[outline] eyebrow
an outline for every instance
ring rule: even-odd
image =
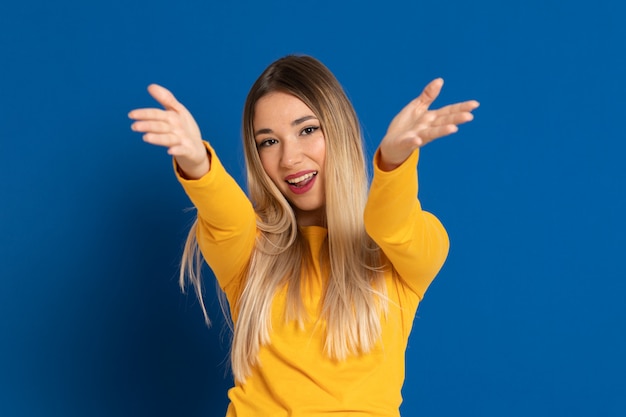
[[[316,116],[311,115],[307,115],[299,118],[291,122],[291,126],[297,126],[305,122],[306,121],[313,119],[317,120]],[[268,128],[263,128],[265,129],[260,129],[255,132],[254,135],[255,136],[262,134],[269,134],[273,133],[273,130]]]

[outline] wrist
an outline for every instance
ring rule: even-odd
[[[379,149],[376,155],[375,162],[377,167],[382,171],[388,172],[393,170],[400,166],[404,161],[396,162],[391,161],[387,158],[385,156],[382,150],[383,149]]]
[[[176,164],[176,168],[180,176],[185,179],[190,180],[196,180],[201,178],[205,175],[210,171],[210,165],[211,155],[209,149],[207,148],[203,158],[199,162],[191,163],[189,161],[181,160],[175,157]]]

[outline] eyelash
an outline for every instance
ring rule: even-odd
[[[318,126],[308,126],[303,129],[300,134],[306,136],[310,135],[316,132],[320,127]],[[257,148],[266,147],[273,145],[278,142],[276,139],[268,139],[261,141],[257,146]]]
[[[257,146],[257,148],[266,147],[268,147],[278,142],[277,141],[276,139],[268,139],[261,141]]]
[[[303,134],[308,135],[312,134],[319,129],[319,126],[307,126],[309,127],[305,127],[300,134],[305,133]]]

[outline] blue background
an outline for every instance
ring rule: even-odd
[[[425,147],[419,166],[423,206],[441,217],[452,239],[451,255],[420,307],[407,353],[407,373],[402,410],[404,416],[626,416],[626,316],[624,118],[626,31],[624,6],[616,0],[587,2],[539,1],[335,1],[299,2],[277,1],[24,1],[0,4],[0,416],[223,416],[228,385],[227,342],[214,298],[209,298],[215,325],[207,330],[193,294],[180,294],[175,275],[182,246],[193,213],[185,210],[191,205],[172,175],[170,159],[163,149],[150,147],[129,129],[128,110],[154,104],[144,88],[153,81],[169,87],[192,112],[236,179],[243,185],[240,125],[242,103],[252,82],[272,60],[289,53],[306,53],[320,58],[340,79],[362,119],[370,157],[393,115],[431,79],[441,75],[447,81],[437,105],[474,98],[482,102],[474,121],[454,136]]]

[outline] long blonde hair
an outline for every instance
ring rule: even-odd
[[[326,141],[325,174],[326,217],[327,238],[321,252],[320,266],[329,274],[321,301],[320,318],[325,327],[325,352],[330,359],[339,360],[370,351],[381,337],[381,320],[387,311],[386,290],[382,272],[384,263],[380,250],[364,231],[363,212],[367,196],[368,178],[359,123],[353,107],[336,78],[322,63],[312,57],[290,55],[275,61],[263,72],[252,86],[245,103],[243,117],[243,143],[247,169],[249,196],[257,215],[258,237],[249,261],[238,298],[230,301],[233,305],[234,334],[231,351],[231,365],[235,379],[242,383],[257,363],[260,345],[270,344],[272,302],[277,291],[287,285],[285,320],[298,322],[301,329],[308,318],[302,299],[311,260],[306,241],[299,230],[293,209],[262,168],[255,141],[253,121],[257,101],[268,93],[278,91],[293,95],[306,104],[318,119]],[[185,285],[185,275],[193,283],[203,308],[201,279],[198,273],[200,264],[194,226],[188,236],[181,269],[181,287]]]

